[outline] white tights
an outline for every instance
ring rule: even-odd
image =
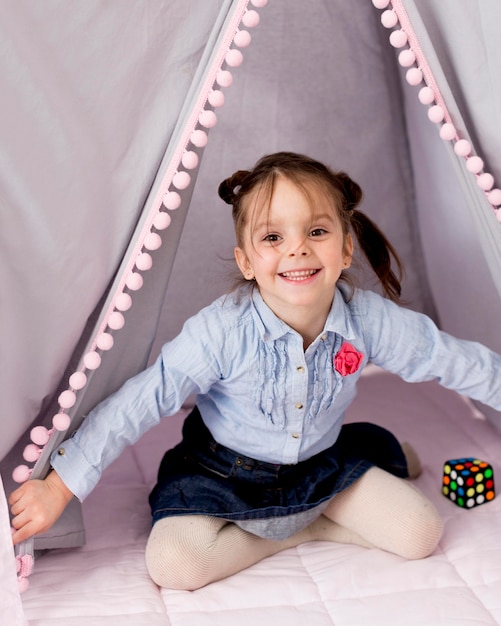
[[[398,478],[376,467],[372,468],[344,491],[334,497],[322,515],[308,527],[287,539],[279,541],[261,538],[243,530],[234,524],[218,518],[200,515],[167,517],[156,522],[151,531],[146,548],[146,564],[151,577],[160,586],[173,589],[193,590],[236,573],[265,558],[285,549],[310,541],[323,540],[380,548],[410,559],[424,558],[433,552],[441,536],[442,524],[438,514],[431,502],[406,480]]]

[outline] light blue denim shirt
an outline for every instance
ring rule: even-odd
[[[267,462],[293,464],[306,459],[332,445],[338,437],[345,411],[355,397],[356,385],[365,364],[371,362],[412,382],[436,379],[445,386],[501,410],[501,357],[480,344],[456,339],[440,331],[428,317],[400,307],[372,292],[357,290],[348,302],[344,288],[338,288],[323,332],[304,352],[302,337],[274,315],[256,289],[223,296],[188,320],[177,338],[166,344],[153,365],[127,382],[121,389],[100,404],[90,413],[74,436],[63,444],[63,454],[54,452],[51,464],[73,493],[83,500],[96,485],[104,468],[116,458],[126,446],[136,441],[162,418],[178,411],[188,396],[194,394],[205,423],[218,442],[242,454]],[[347,341],[363,355],[363,360],[356,372],[343,376],[334,367],[334,357]]]

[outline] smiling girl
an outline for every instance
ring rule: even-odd
[[[150,500],[154,524],[145,550],[148,572],[160,586],[192,590],[233,574],[272,554],[308,541],[327,540],[383,549],[413,560],[433,553],[443,528],[434,506],[406,479],[419,474],[419,462],[410,445],[401,446],[389,431],[369,423],[343,424],[345,412],[355,397],[356,385],[366,363],[371,362],[412,382],[436,379],[442,384],[501,410],[500,357],[478,343],[462,341],[441,332],[427,316],[399,307],[400,282],[390,263],[401,269],[394,249],[373,222],[357,209],[362,194],[359,186],[344,173],[334,172],[313,159],[289,152],[264,156],[251,171],[239,171],[220,185],[219,195],[232,206],[237,242],[235,256],[243,283],[187,321],[178,337],[164,346],[155,364],[131,380],[91,412],[75,435],[52,457],[53,470],[44,481],[28,481],[10,496],[15,543],[50,527],[73,496],[83,500],[95,486],[104,468],[164,416],[176,413],[190,394],[197,394],[196,407],[184,423],[182,443],[165,453]],[[383,296],[356,288],[344,271],[351,266],[354,249],[353,234],[382,285]]]

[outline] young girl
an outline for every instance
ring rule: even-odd
[[[190,394],[197,393],[197,407],[185,421],[182,443],[165,454],[150,501],[154,524],[146,548],[147,569],[158,584],[170,588],[195,589],[239,571],[276,552],[311,540],[328,540],[384,549],[413,560],[432,554],[441,534],[441,521],[432,504],[405,479],[419,472],[419,463],[408,446],[404,450],[391,433],[370,423],[343,424],[344,413],[353,399],[363,367],[370,361],[412,382],[437,378],[441,384],[501,409],[500,357],[480,344],[458,340],[438,330],[428,317],[399,307],[400,282],[391,268],[391,257],[400,271],[398,256],[378,228],[356,208],[362,198],[359,186],[343,173],[335,173],[307,156],[279,153],[262,158],[252,171],[239,171],[220,185],[219,195],[232,206],[237,240],[235,255],[244,283],[187,321],[179,336],[164,346],[155,364],[128,382],[90,414],[74,437],[53,454],[51,472],[44,481],[27,481],[10,496],[15,544],[51,526],[74,495],[83,500],[96,484],[104,468],[163,416],[175,413]],[[345,272],[351,265],[354,246],[352,232],[380,281],[385,297],[354,288]]]

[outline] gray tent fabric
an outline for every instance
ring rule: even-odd
[[[236,2],[183,0],[67,3],[22,0],[14,5],[0,2],[0,51],[2,99],[0,167],[0,270],[2,274],[0,378],[2,382],[0,456],[6,456],[1,471],[6,477],[26,443],[23,434],[38,416],[51,417],[51,408],[88,339],[142,212],[148,204],[193,81]],[[216,196],[217,184],[236,169],[252,165],[263,154],[283,149],[304,152],[350,173],[365,189],[364,209],[379,223],[402,255],[406,268],[404,295],[410,306],[434,316],[445,329],[501,350],[498,332],[500,224],[460,158],[442,141],[416,96],[416,89],[405,82],[377,10],[368,0],[339,3],[327,1],[271,0],[263,11],[241,71],[237,72],[204,154],[187,219],[175,220],[153,264],[164,271],[148,273],[113,349],[92,379],[92,390],[78,407],[81,414],[157,354],[159,346],[178,332],[184,320],[229,287],[234,239],[229,211]],[[496,1],[444,0],[433,2],[405,0],[405,5],[462,136],[469,137],[499,182],[501,135],[495,106],[500,92],[494,24],[499,24],[501,8]],[[373,288],[372,280],[361,271],[361,283]],[[482,62],[482,53],[494,64]]]

